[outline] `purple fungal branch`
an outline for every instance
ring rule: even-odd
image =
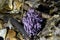
[[[39,12],[38,14],[34,9],[29,9],[27,13],[25,14],[27,15],[23,17],[22,21],[24,25],[24,28],[28,35],[34,35],[32,36],[37,35],[38,32],[41,28],[41,24],[43,21],[43,19],[39,16]]]

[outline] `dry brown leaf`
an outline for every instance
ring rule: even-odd
[[[14,0],[14,5],[15,7],[13,8],[19,10],[20,8],[21,6],[22,8],[23,3],[16,0]]]
[[[7,36],[8,38],[12,38],[16,36],[16,32],[12,30],[9,30]]]
[[[5,40],[18,40],[15,38],[8,38]]]
[[[3,26],[1,19],[0,22],[0,29],[4,28],[3,27],[2,24]]]

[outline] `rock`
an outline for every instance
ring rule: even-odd
[[[7,29],[3,29],[1,30],[0,31],[0,37],[4,38],[4,40],[5,40],[6,35],[7,31]]]

